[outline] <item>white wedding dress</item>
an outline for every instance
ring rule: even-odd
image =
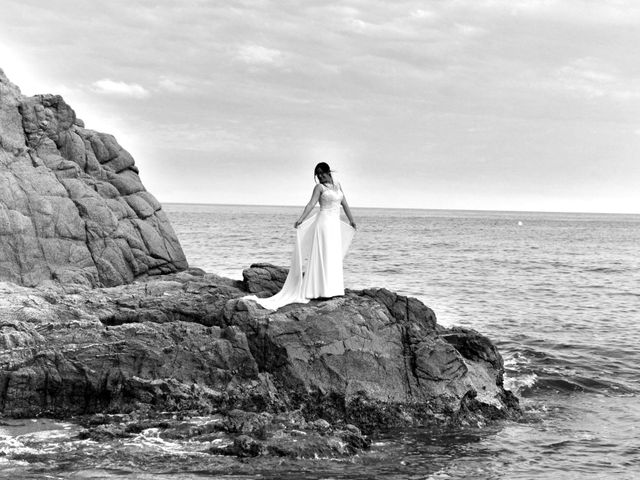
[[[254,300],[266,309],[274,310],[292,303],[307,303],[310,299],[322,297],[327,298],[344,294],[343,266],[343,258],[347,251],[353,238],[355,231],[352,227],[340,219],[340,207],[344,195],[339,183],[329,188],[323,184],[319,200],[320,208],[318,212],[303,222],[296,230],[296,241],[289,272],[281,291],[269,298],[259,298],[254,296],[244,297]]]

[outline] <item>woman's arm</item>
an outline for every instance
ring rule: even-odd
[[[351,226],[355,229],[357,228],[356,224],[349,207],[346,197],[343,192],[343,198],[341,202],[341,204],[346,215],[349,221]]]
[[[311,199],[305,207],[303,212],[299,219],[294,224],[294,228],[298,228],[298,227],[307,217],[313,209],[319,200],[322,189],[321,184],[317,184],[314,189],[312,195]]]

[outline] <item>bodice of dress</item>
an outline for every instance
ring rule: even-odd
[[[344,195],[339,184],[335,184],[334,186],[330,187],[323,185],[323,189],[320,196],[319,202],[320,206],[320,210],[332,210],[339,211],[342,200]]]

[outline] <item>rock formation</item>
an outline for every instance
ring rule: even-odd
[[[47,279],[57,279],[64,283],[111,286],[127,283],[142,276],[174,272],[187,268],[187,263],[178,241],[159,203],[142,185],[133,158],[118,144],[113,136],[89,130],[59,95],[24,96],[0,71],[0,279],[31,287]]]
[[[168,439],[183,435],[208,445],[207,453],[242,456],[269,455],[295,456],[350,455],[369,444],[362,434],[382,427],[477,423],[519,415],[518,399],[503,388],[503,360],[494,345],[476,331],[438,326],[433,311],[419,301],[379,288],[347,292],[343,297],[289,305],[273,312],[244,297],[250,293],[265,297],[281,289],[287,270],[259,263],[244,272],[244,281],[225,279],[187,266],[182,250],[158,202],[142,187],[132,158],[111,136],[87,130],[60,96],[25,97],[0,73],[0,409],[1,415],[17,417],[48,415],[59,417],[85,415],[83,438],[125,437],[153,425]],[[183,421],[191,415],[210,416],[197,424]],[[157,417],[179,411],[180,418]]]
[[[416,299],[399,296],[382,288],[349,292],[342,298],[286,306],[275,312],[262,309],[254,302],[242,299],[249,291],[247,284],[193,270],[110,288],[90,289],[83,286],[65,286],[50,282],[35,289],[0,283],[0,411],[9,416],[57,415],[62,416],[100,412],[164,411],[169,410],[215,413],[237,409],[256,412],[300,411],[308,421],[321,419],[354,424],[366,431],[381,427],[510,417],[518,411],[517,400],[502,387],[503,365],[498,351],[486,338],[471,330],[438,328],[433,312]],[[246,277],[259,278],[250,271]]]

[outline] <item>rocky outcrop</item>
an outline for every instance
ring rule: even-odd
[[[133,158],[117,142],[113,136],[89,130],[59,95],[22,96],[15,85],[11,84],[0,70],[0,279],[31,287],[49,279],[92,286],[111,286],[127,283],[144,276],[175,272],[187,268],[187,263],[178,241],[159,203],[142,185]]]
[[[98,414],[81,418],[81,425],[85,428],[76,435],[80,438],[106,443],[114,440],[125,439],[131,442],[141,433],[153,431],[156,439],[173,442],[188,443],[190,449],[206,454],[219,456],[252,457],[268,455],[295,458],[342,457],[355,454],[370,445],[370,440],[354,425],[335,426],[322,419],[308,422],[300,412],[258,413],[239,410],[232,410],[207,416],[177,418],[171,414],[157,414],[152,417],[129,414],[106,415]]]
[[[0,411],[9,416],[57,415],[64,416],[102,412],[175,411],[215,414],[235,409],[272,414],[297,411],[309,422],[324,418],[334,426],[352,424],[367,431],[381,427],[449,422],[457,423],[509,417],[518,414],[517,400],[502,387],[503,363],[498,351],[484,336],[467,329],[446,330],[438,326],[433,312],[416,299],[399,296],[382,288],[348,292],[344,297],[287,306],[275,312],[262,309],[255,302],[241,298],[249,292],[244,283],[193,270],[112,288],[92,289],[49,282],[32,289],[5,283],[0,287]]]
[[[504,361],[490,340],[469,329],[438,327],[433,311],[419,301],[379,288],[347,292],[343,297],[288,305],[276,311],[265,310],[245,295],[269,296],[280,289],[288,273],[282,268],[260,263],[245,271],[242,283],[188,268],[179,244],[158,202],[142,187],[132,158],[111,136],[87,130],[60,96],[44,95],[26,98],[0,73],[0,414],[14,417],[47,416],[64,417],[83,415],[81,439],[123,438],[153,428],[161,438],[186,438],[203,445],[203,453],[244,457],[263,455],[302,457],[350,455],[369,445],[364,433],[383,427],[478,423],[519,415],[518,399],[503,388]]]
[[[508,416],[518,411],[517,399],[503,388],[504,363],[498,350],[487,338],[472,330],[459,328],[445,329],[437,324],[434,312],[416,299],[400,296],[385,289],[348,290],[346,296],[320,302],[312,301],[308,308],[298,305],[285,307],[269,315],[268,328],[256,327],[256,318],[264,311],[251,302],[228,303],[225,314],[234,324],[245,325],[255,355],[266,352],[262,364],[267,364],[276,384],[304,393],[299,400],[301,408],[325,417],[342,416],[367,429],[382,425],[388,426],[468,416],[474,412],[483,419]],[[255,264],[243,272],[245,289],[261,296],[272,295],[282,287],[287,270],[267,264]]]

